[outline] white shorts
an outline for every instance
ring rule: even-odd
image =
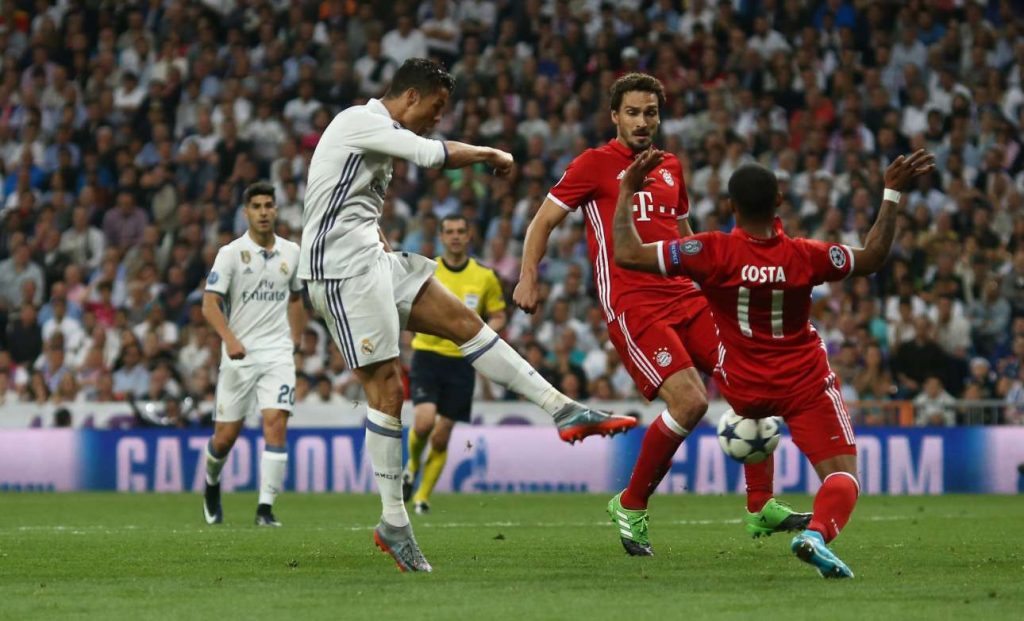
[[[332,337],[350,368],[357,368],[399,357],[400,332],[406,326],[413,303],[422,288],[436,270],[436,262],[420,255],[404,252],[381,253],[379,260],[365,273],[349,278],[337,280],[308,281],[308,292],[313,309],[324,319]]]
[[[295,382],[296,378],[294,361],[291,355],[284,353],[277,356],[278,360],[228,360],[221,365],[217,382],[216,399],[215,422],[236,422],[255,412],[271,409],[292,411],[295,398]]]

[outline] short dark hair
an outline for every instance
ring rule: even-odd
[[[763,166],[748,163],[741,166],[733,173],[728,182],[728,189],[729,195],[737,211],[745,218],[757,221],[768,221],[774,216],[778,191],[778,184],[775,174]]]
[[[444,216],[440,221],[441,228],[443,229],[445,223],[451,221],[461,221],[465,223],[468,228],[469,221],[467,217],[460,213],[452,213]]]
[[[248,205],[251,200],[257,196],[269,196],[273,200],[275,200],[275,190],[272,184],[266,181],[258,181],[247,187],[243,196],[245,205]]]
[[[610,88],[610,110],[617,111],[620,107],[625,93],[636,91],[653,93],[657,96],[659,108],[664,107],[666,102],[663,84],[658,79],[650,75],[641,73],[629,73],[617,79]]]
[[[455,80],[442,66],[432,60],[420,58],[410,58],[404,62],[394,74],[390,84],[385,94],[385,98],[392,99],[397,97],[409,89],[414,89],[422,95],[430,95],[442,89],[450,91],[454,88]]]

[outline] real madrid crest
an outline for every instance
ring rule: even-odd
[[[375,348],[371,341],[368,339],[363,339],[361,343],[361,351],[366,355],[370,355],[374,352]]]
[[[675,183],[671,172],[663,168],[661,171],[664,180],[667,185],[674,188]]]
[[[284,261],[282,261],[280,266],[280,270],[282,274],[287,275],[289,272],[287,263]]]
[[[244,264],[249,264],[251,260],[251,256],[250,252],[246,250],[242,250],[240,253],[240,258]]]

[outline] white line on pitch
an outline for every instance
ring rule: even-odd
[[[156,526],[124,525],[114,527],[95,525],[74,526],[60,525],[47,526],[43,525],[13,527],[0,530],[0,534],[8,534],[30,532],[79,535],[90,534],[119,534],[136,531],[156,531],[174,534],[194,534],[200,532],[216,533],[218,529],[197,524],[194,529],[163,528]],[[505,521],[483,522],[439,522],[421,521],[414,524],[416,528],[561,528],[606,527],[610,522],[605,521],[591,522],[523,522]],[[970,516],[949,514],[935,515],[920,514],[911,516],[866,516],[857,518],[857,522],[879,522],[900,521],[935,518],[942,519],[969,519]],[[713,520],[678,520],[658,520],[658,525],[681,526],[733,525],[742,523],[741,519]],[[374,525],[340,525],[333,527],[300,527],[303,532],[366,531],[374,529]],[[232,529],[231,533],[263,533],[267,529]]]

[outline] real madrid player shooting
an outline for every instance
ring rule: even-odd
[[[340,112],[326,129],[311,159],[304,205],[300,277],[308,282],[311,305],[325,321],[335,342],[366,391],[368,406],[365,444],[382,500],[383,516],[373,535],[376,544],[393,557],[401,570],[431,571],[414,538],[402,496],[402,427],[400,416],[404,393],[398,360],[401,329],[430,334],[453,341],[478,372],[537,404],[552,416],[563,439],[570,442],[590,435],[615,433],[636,426],[633,418],[602,414],[576,402],[556,390],[472,311],[434,279],[435,261],[409,252],[392,252],[377,224],[392,175],[392,158],[403,158],[421,167],[458,168],[485,162],[500,176],[512,172],[513,156],[501,150],[421,137],[439,122],[455,80],[434,61],[410,58],[396,71],[385,97]]]
[[[259,181],[244,192],[244,210],[249,226],[244,234],[219,250],[208,278],[203,299],[203,316],[222,338],[222,354],[217,389],[214,433],[206,448],[206,483],[204,499],[204,515],[208,525],[223,521],[220,491],[221,471],[247,416],[257,408],[261,412],[265,443],[260,470],[260,490],[255,522],[258,526],[280,526],[272,511],[273,503],[283,487],[287,466],[286,423],[294,404],[295,392],[295,370],[293,352],[305,326],[306,317],[300,293],[302,285],[298,278],[299,246],[274,234],[277,215],[273,185]]]

